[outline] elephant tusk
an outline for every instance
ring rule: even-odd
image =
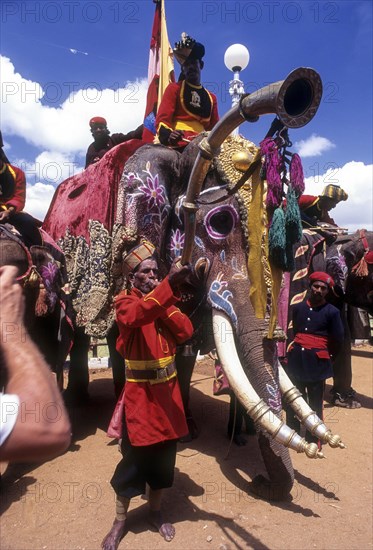
[[[301,393],[294,385],[289,378],[279,361],[278,360],[279,382],[283,400],[290,405],[301,422],[304,424],[308,431],[325,443],[327,443],[333,448],[339,447],[341,448],[345,448],[345,444],[341,441],[341,437],[337,434],[333,435],[323,422],[309,406],[303,398]]]
[[[276,440],[285,446],[291,448],[299,453],[303,452],[310,458],[324,458],[323,453],[318,450],[316,443],[307,443],[301,436],[291,429],[271,411],[270,407],[261,399],[254,389],[246,376],[237,353],[236,346],[234,340],[234,332],[229,317],[223,312],[213,309],[213,316],[214,336],[216,348],[225,374],[234,393],[254,422],[258,424]]]

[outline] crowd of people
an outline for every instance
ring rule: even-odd
[[[102,543],[104,550],[115,550],[125,533],[127,513],[131,499],[145,492],[145,485],[149,486],[150,521],[166,541],[173,540],[175,529],[162,514],[161,505],[163,490],[171,486],[173,482],[177,443],[188,431],[175,365],[176,346],[189,339],[193,333],[192,324],[176,305],[181,297],[180,288],[191,273],[191,265],[181,265],[179,259],[174,260],[167,276],[160,281],[156,252],[151,242],[143,241],[129,252],[122,262],[128,288],[117,295],[115,302],[117,328],[116,341],[117,351],[124,359],[123,391],[119,395],[117,407],[121,411],[120,443],[122,455],[111,482],[116,495],[116,510],[114,523]],[[70,442],[70,424],[64,404],[48,366],[28,334],[24,324],[22,288],[15,279],[15,267],[5,266],[0,268],[0,362],[5,375],[4,392],[0,394],[1,422],[0,459],[14,461],[45,460],[65,451]],[[318,416],[322,419],[325,380],[333,375],[333,356],[343,340],[344,331],[339,310],[327,301],[328,293],[333,290],[334,280],[324,272],[315,272],[309,276],[310,285],[308,298],[293,309],[294,341],[290,344],[286,367],[288,373]],[[180,151],[201,131],[211,130],[219,119],[216,97],[200,84],[205,48],[185,35],[175,48],[174,53],[181,66],[179,82],[171,83],[166,90],[156,116],[156,142]],[[0,170],[1,196],[0,224],[12,224],[23,237],[27,246],[41,243],[38,221],[24,212],[26,185],[24,173],[9,162],[1,148]],[[328,213],[338,202],[347,200],[347,194],[338,186],[328,185],[320,196],[303,196],[299,201],[304,227],[314,227],[319,223],[337,226]],[[126,134],[118,133],[110,135],[105,118],[97,116],[88,121],[94,141],[88,146],[85,168],[101,160],[106,153],[115,146],[135,139],[141,140],[143,125]],[[41,407],[53,402],[56,416],[40,415],[38,423],[33,415],[22,416],[22,411],[36,403]],[[290,410],[286,412],[289,427],[299,430],[299,422]],[[312,434],[307,434],[307,441],[318,441]],[[88,335],[82,334],[83,341],[88,342]]]

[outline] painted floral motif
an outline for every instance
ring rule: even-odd
[[[159,182],[158,174],[152,175],[149,171],[145,171],[148,175],[146,178],[145,182],[143,181],[141,186],[139,186],[139,190],[146,196],[150,208],[156,207],[154,208],[160,209],[164,205],[166,201],[165,196],[165,191],[163,186]]]
[[[124,181],[126,188],[126,189],[131,191],[135,189],[136,188],[138,183],[142,183],[141,179],[137,173],[129,172],[131,173],[125,174],[124,175]]]
[[[184,245],[185,234],[183,233],[178,229],[174,230],[172,230],[171,237],[170,246],[169,244],[171,258],[174,258],[181,255]]]
[[[57,265],[51,262],[48,262],[47,265],[42,265],[40,268],[40,273],[42,277],[45,288],[48,294],[48,304],[51,310],[53,310],[58,298],[56,291],[56,287],[59,269],[58,269]]]

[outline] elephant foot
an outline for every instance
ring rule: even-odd
[[[280,483],[270,482],[268,479],[261,475],[257,475],[252,481],[249,485],[249,492],[258,497],[265,500],[270,502],[281,501],[291,501],[292,499],[289,488],[284,486]]]
[[[335,406],[344,408],[353,409],[361,408],[361,404],[356,396],[356,392],[351,388],[351,390],[345,393],[333,392],[332,403]]]

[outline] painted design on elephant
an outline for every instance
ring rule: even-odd
[[[149,208],[153,208],[159,211],[161,210],[163,205],[165,205],[166,201],[165,196],[165,190],[162,184],[160,186],[158,174],[153,175],[149,170],[144,170],[144,173],[147,174],[145,181],[142,181],[142,185],[139,186],[138,190],[144,194],[148,202]]]
[[[42,265],[39,270],[47,293],[47,302],[48,300],[49,311],[53,311],[56,304],[58,298],[56,290],[57,290],[58,279],[59,269],[57,265],[52,262],[48,262],[47,265]]]
[[[231,260],[231,267],[233,272],[232,279],[235,280],[245,280],[248,278],[247,277],[244,272],[244,266],[240,266],[238,265],[236,256],[234,256]]]
[[[212,307],[225,312],[231,319],[235,326],[237,326],[237,316],[233,306],[229,300],[233,295],[229,290],[224,290],[228,283],[222,280],[223,274],[224,273],[220,272],[217,277],[212,283],[209,290],[208,295],[208,299],[212,306]]]
[[[227,237],[235,228],[239,220],[239,215],[235,208],[230,204],[225,205],[220,205],[210,210],[203,221],[208,236],[214,240],[220,241],[227,238]]]
[[[171,231],[171,238],[169,246],[170,251],[170,255],[172,259],[181,255],[183,249],[184,243],[185,234],[178,229]]]
[[[267,391],[270,396],[268,400],[268,404],[275,413],[280,413],[282,409],[281,394],[278,386],[276,382],[274,381],[273,385],[266,383],[266,389]]]
[[[196,245],[196,246],[202,250],[203,251],[205,251],[205,246],[202,240],[202,239],[197,236],[196,235],[194,241]]]
[[[175,205],[175,214],[179,223],[182,224],[183,224],[183,220],[182,205],[185,199],[185,195],[181,195],[183,196],[179,197]]]

